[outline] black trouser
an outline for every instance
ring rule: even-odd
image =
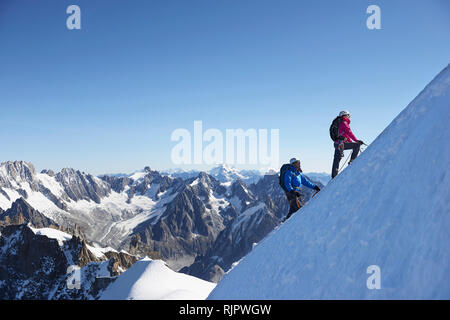
[[[300,197],[294,196],[296,195],[289,192],[286,192],[286,195],[289,202],[290,207],[288,215],[283,219],[286,220],[294,213],[299,210],[302,206],[302,201]]]
[[[342,151],[338,148],[339,144],[334,143],[335,150],[333,163],[332,168],[332,178],[333,178],[338,174],[339,168],[339,164],[341,159],[344,155],[344,150],[346,150],[353,149],[351,157],[351,161],[353,161],[358,155],[360,148],[360,144],[354,142],[350,143],[346,142],[348,143],[344,143],[344,147]]]

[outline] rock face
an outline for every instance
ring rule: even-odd
[[[138,180],[133,186],[133,194],[137,193],[141,195],[146,195],[156,200],[158,199],[158,194],[165,192],[168,188],[174,184],[180,183],[182,180],[175,180],[171,178],[164,176],[160,175],[157,171],[151,171],[149,167],[146,167],[146,174],[143,178]]]
[[[52,177],[56,176],[55,175],[55,174],[53,170],[49,170],[45,169],[41,171],[42,174],[46,174]]]
[[[60,172],[56,174],[56,180],[63,186],[64,190],[70,199],[75,201],[84,200],[92,200],[97,203],[100,203],[100,199],[107,196],[111,191],[110,186],[102,180],[96,177],[89,174],[81,173],[80,171],[69,168],[64,168]]]
[[[114,281],[115,277],[128,268],[137,261],[137,257],[127,254],[123,252],[119,253],[112,251],[99,256],[90,251],[86,242],[81,238],[74,236],[68,240],[62,241],[37,234],[26,225],[11,225],[0,227],[0,299],[96,299],[105,287]],[[80,288],[70,288],[68,284],[72,274],[68,272],[70,266],[79,266],[80,270]]]
[[[111,189],[118,193],[120,193],[124,191],[126,187],[131,185],[133,180],[128,177],[116,177],[104,175],[104,176],[99,177],[104,181],[106,182],[110,185]]]
[[[56,223],[42,214],[38,211],[31,207],[23,198],[19,198],[13,203],[11,208],[0,214],[0,220],[5,224],[22,224],[26,222],[30,223],[34,226],[40,228],[53,226],[54,227],[59,227]]]
[[[152,259],[159,260],[163,259],[160,253],[151,249],[149,245],[143,242],[142,242],[141,238],[139,234],[135,235],[131,240],[129,252],[133,255],[145,257],[146,256]]]
[[[67,262],[65,255],[60,249],[56,240],[48,238],[44,236],[35,235],[31,230],[24,225],[17,226],[7,226],[1,229],[1,235],[5,245],[2,249],[1,267],[3,268],[1,273],[3,276],[7,272],[6,267],[13,269],[15,273],[25,275],[25,279],[33,277],[37,271],[39,278],[46,282],[50,281],[56,277],[65,274]],[[2,277],[3,282],[10,279]]]
[[[171,266],[176,269],[193,260],[196,255],[205,253],[223,227],[223,211],[213,209],[211,203],[212,198],[223,196],[225,190],[218,181],[202,172],[196,179],[192,179],[180,186],[176,196],[167,206],[161,217],[156,221],[150,220],[139,225],[133,230],[133,234],[138,234],[143,242],[149,245],[152,250],[160,252],[163,258],[167,260],[172,261]]]
[[[1,248],[0,255],[0,299],[46,299],[54,285],[55,279],[64,277],[66,272],[67,260],[57,241],[46,237],[36,235],[28,228],[24,225],[14,226],[12,225],[2,228],[0,244]]]
[[[33,182],[36,172],[34,166],[30,163],[23,161],[9,161],[2,163],[0,173],[0,187],[7,187],[11,188],[15,186],[18,182],[25,181]],[[37,186],[34,186],[34,189],[37,190]]]
[[[34,166],[30,163],[22,161],[8,161],[0,164],[0,195],[3,195],[6,199],[11,200],[10,195],[4,189],[14,189],[18,194],[26,199],[28,197],[28,193],[32,191],[39,191],[39,186],[37,182],[34,178],[36,173]]]
[[[69,260],[78,266],[83,267],[91,262],[97,262],[102,261],[94,255],[87,247],[86,242],[78,236],[72,236],[71,240],[65,241],[63,249],[70,254]]]
[[[116,253],[118,252],[109,251],[105,253],[105,255],[109,260],[108,271],[109,271],[111,276],[118,276],[124,271],[128,269],[138,260],[136,256],[132,255],[122,252]],[[153,259],[158,256],[157,254],[153,256],[152,260]]]

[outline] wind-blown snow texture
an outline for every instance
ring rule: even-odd
[[[175,272],[168,268],[162,260],[153,260],[145,258],[135,263],[132,267],[119,276],[117,280],[105,290],[101,298],[103,300],[199,300],[204,300],[215,286],[215,283],[208,282],[185,274]]]
[[[450,139],[450,64],[410,103],[351,166],[346,169],[298,213],[256,246],[235,268],[226,275],[211,294],[208,299],[450,299],[450,150],[448,146]],[[372,264],[381,268],[381,289],[368,290],[366,282],[369,276],[367,269]]]

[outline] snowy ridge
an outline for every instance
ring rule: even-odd
[[[34,228],[30,225],[27,226],[37,235],[43,235],[51,239],[56,239],[60,247],[63,247],[65,242],[72,239],[72,235],[62,231],[52,228]],[[107,258],[105,255],[106,252],[117,252],[116,250],[110,247],[101,247],[96,244],[93,246],[86,244],[87,249],[97,258],[106,260]]]
[[[148,258],[144,258],[135,263],[132,267],[120,275],[116,281],[106,289],[100,300],[197,300],[204,300],[215,286],[215,284],[187,275],[173,271],[167,267],[162,260],[153,260]]]
[[[450,299],[450,172],[450,150],[445,147],[450,139],[448,127],[450,120],[450,66],[448,66],[407,106],[352,165],[347,168],[297,214],[262,241],[230,272],[225,275],[208,299]],[[380,267],[380,289],[369,289],[367,268],[373,265]]]
[[[227,164],[222,164],[209,170],[205,171],[208,174],[223,183],[228,184],[238,179],[247,183],[247,184],[256,183],[260,179],[266,174],[270,174],[277,173],[277,170],[270,168],[263,168],[259,170],[241,170]],[[194,170],[172,169],[163,171],[160,173],[176,178],[189,179],[197,176],[201,171]]]

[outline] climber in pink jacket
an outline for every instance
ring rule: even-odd
[[[344,155],[344,150],[353,149],[349,164],[358,156],[360,149],[361,144],[364,144],[364,142],[357,139],[350,128],[350,113],[347,111],[341,111],[338,117],[340,121],[339,125],[338,134],[338,138],[334,142],[334,146],[335,150],[332,168],[332,179],[338,174],[339,168],[339,164],[341,159]]]
[[[343,116],[342,120],[340,124],[339,129],[338,131],[340,136],[344,138],[343,142],[358,142],[358,140],[353,133],[349,125],[350,123],[350,116],[348,113],[348,116]]]

